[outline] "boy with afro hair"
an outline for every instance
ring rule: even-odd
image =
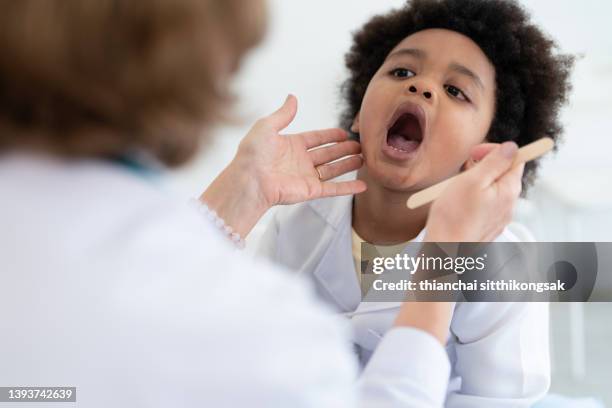
[[[413,194],[471,167],[498,143],[512,140],[521,146],[543,137],[551,137],[558,143],[562,130],[559,118],[559,110],[567,101],[573,57],[556,53],[556,44],[530,21],[529,14],[514,0],[413,0],[401,8],[373,18],[354,35],[354,44],[345,58],[349,76],[342,89],[346,107],[341,118],[342,126],[353,133],[361,144],[364,165],[355,176],[367,184],[367,191],[356,196],[324,199],[285,208],[277,213],[261,242],[260,252],[312,279],[319,297],[348,318],[354,329],[355,348],[361,363],[365,366],[380,340],[391,327],[399,309],[399,304],[362,302],[360,286],[362,241],[388,247],[389,253],[398,252],[409,242],[422,241],[430,206],[409,210],[405,202]],[[462,303],[455,306],[446,349],[452,367],[445,406],[452,407],[529,407],[547,392],[550,382],[547,304],[503,302]],[[533,182],[538,164],[532,161],[524,167],[523,191]],[[507,227],[494,241],[520,241]]]

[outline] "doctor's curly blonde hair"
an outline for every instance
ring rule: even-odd
[[[265,23],[263,2],[234,0],[0,0],[2,11],[0,15],[0,152],[16,149],[37,149],[73,157],[115,157],[133,149],[144,149],[169,166],[182,164],[196,152],[203,128],[219,117],[221,109],[231,99],[225,85],[232,71],[236,69],[243,54],[261,39]]]

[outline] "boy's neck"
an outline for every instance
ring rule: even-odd
[[[367,191],[355,196],[353,206],[352,226],[360,237],[373,244],[384,245],[403,243],[416,238],[425,226],[430,206],[425,206],[415,210],[411,210],[406,207],[406,202],[412,193],[392,191],[370,179],[364,167],[358,172],[358,178],[365,181],[368,186]]]

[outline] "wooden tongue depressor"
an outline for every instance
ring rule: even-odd
[[[522,147],[518,150],[517,155],[512,165],[512,167],[538,158],[552,150],[554,146],[554,142],[551,138],[545,137]],[[457,176],[454,176],[448,179],[412,195],[407,202],[407,207],[411,209],[415,209],[420,207],[433,201],[440,196],[443,191]]]

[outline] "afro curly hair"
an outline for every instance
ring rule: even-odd
[[[510,0],[414,0],[407,2],[405,6],[383,15],[375,16],[354,34],[352,47],[344,59],[350,75],[341,88],[345,108],[341,116],[341,127],[349,129],[361,106],[368,84],[393,48],[411,34],[431,28],[448,29],[465,35],[479,46],[494,66],[496,74],[495,114],[486,139],[495,143],[513,141],[522,146],[545,136],[551,137],[558,144],[563,129],[559,117],[560,109],[567,101],[571,86],[569,79],[574,63],[574,56],[555,53],[558,46],[530,21],[530,16],[517,2]],[[523,180],[523,191],[533,183],[538,165],[537,160],[526,164]]]

